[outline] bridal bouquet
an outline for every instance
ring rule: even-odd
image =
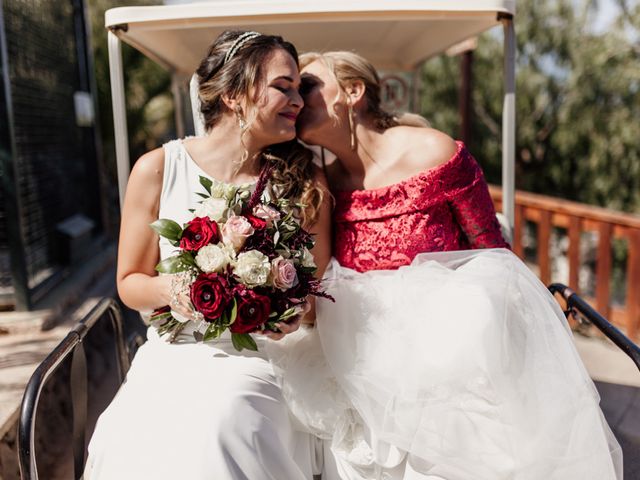
[[[182,226],[170,219],[159,219],[150,225],[153,229],[177,248],[176,254],[161,261],[156,267],[157,272],[173,274],[173,304],[179,294],[188,294],[195,314],[193,320],[185,319],[173,313],[168,305],[153,312],[151,322],[158,322],[160,335],[171,333],[173,340],[189,321],[195,322],[194,336],[199,342],[217,338],[228,328],[235,348],[257,350],[257,345],[250,333],[269,329],[277,332],[276,322],[285,322],[304,311],[307,295],[330,297],[322,291],[320,281],[314,278],[316,267],[310,251],[314,244],[312,236],[302,228],[296,214],[298,207],[284,198],[268,203],[259,200],[265,182],[262,175],[252,195],[248,186],[237,186],[215,182],[201,175],[200,182],[206,193],[198,193],[202,200],[193,212],[194,218]]]

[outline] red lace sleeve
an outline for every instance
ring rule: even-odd
[[[451,183],[446,190],[446,196],[456,219],[468,239],[471,248],[511,248],[503,237],[486,181],[479,165],[466,148],[462,148],[459,153],[462,157],[457,164],[455,175],[450,175]]]

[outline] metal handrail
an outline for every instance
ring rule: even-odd
[[[35,450],[35,429],[37,409],[41,392],[47,381],[65,359],[72,355],[71,376],[71,391],[74,398],[81,397],[79,402],[73,402],[74,461],[75,479],[81,478],[84,464],[86,407],[87,391],[86,358],[82,342],[89,330],[106,314],[110,317],[115,333],[118,369],[121,384],[129,367],[129,359],[123,333],[123,318],[120,308],[113,298],[103,298],[66,336],[35,370],[28,383],[22,400],[18,430],[18,457],[21,476],[22,480],[38,480]]]
[[[570,313],[577,311],[598,329],[632,359],[632,360],[640,371],[640,348],[636,345],[617,328],[607,320],[594,309],[584,300],[566,285],[559,283],[552,283],[548,288],[552,294],[560,293],[567,303],[567,311]]]

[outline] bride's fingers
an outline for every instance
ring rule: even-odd
[[[282,339],[287,334],[283,333],[275,332],[267,330],[262,333],[262,334],[271,339],[277,341]]]
[[[189,297],[183,294],[178,296],[177,302],[171,302],[171,309],[182,316],[187,317],[185,318],[193,319],[193,315],[194,311]]]
[[[295,332],[299,328],[301,316],[299,315],[294,317],[292,321],[285,323],[280,322],[275,324],[281,332],[285,334],[289,334]]]

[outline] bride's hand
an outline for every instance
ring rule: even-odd
[[[300,326],[301,322],[305,315],[309,312],[311,308],[308,302],[304,301],[297,306],[299,313],[286,322],[279,322],[274,325],[281,331],[277,332],[266,330],[264,333],[267,337],[273,340],[281,340],[285,336],[296,331]]]
[[[193,319],[194,310],[190,299],[188,295],[184,293],[180,293],[176,295],[174,291],[176,287],[175,282],[174,275],[163,275],[158,277],[158,281],[162,283],[163,297],[165,304],[169,306],[173,312],[191,320]]]
[[[285,323],[283,322],[279,322],[274,324],[281,332],[276,332],[268,330],[263,331],[264,335],[273,340],[280,340],[288,334],[295,332],[299,328],[300,324],[303,314],[293,316],[291,321]]]

